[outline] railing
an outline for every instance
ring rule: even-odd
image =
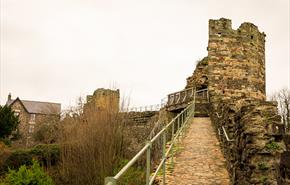
[[[222,129],[224,134],[223,134],[228,142],[233,142],[234,140],[235,139],[230,139],[228,135],[224,126],[222,126]],[[219,130],[219,132],[220,132],[220,131]]]
[[[177,139],[182,132],[190,117],[194,115],[195,105],[195,92],[194,94],[192,103],[185,108],[185,109],[174,118],[160,131],[150,140],[149,140],[141,150],[113,177],[105,177],[105,185],[117,185],[117,182],[124,173],[146,152],[146,185],[152,185],[156,177],[158,172],[162,169],[163,178],[163,184],[165,184],[166,167],[165,164],[167,158],[171,151],[171,160],[173,160],[173,153],[172,149]],[[162,159],[157,168],[151,176],[151,155],[152,145],[162,136]],[[166,138],[168,129],[171,128],[171,144],[166,151],[166,144],[167,140]]]
[[[189,100],[189,99],[193,97],[194,93],[194,88],[189,88],[187,89],[173,93],[172,93],[168,95],[168,99],[167,106],[183,103]]]
[[[127,108],[122,110],[122,112],[135,112],[154,111],[158,111],[162,108],[166,106],[178,105],[179,104],[191,102],[193,99],[193,95],[197,96],[196,97],[205,99],[206,98],[209,103],[209,101],[208,88],[196,91],[194,87],[192,87],[184,90],[169,94],[167,97],[162,99],[160,104],[151,105],[136,107]],[[195,94],[193,93],[194,91],[195,93]]]
[[[204,89],[203,89],[196,91],[196,97],[198,97],[203,99],[207,99],[207,102],[209,102],[209,93],[207,88],[206,88]]]
[[[123,112],[137,112],[152,111],[159,111],[159,110],[167,105],[167,99],[168,101],[167,97],[162,99],[160,104],[150,105],[143,106],[137,107],[126,108],[121,111]]]
[[[224,126],[221,126],[223,133],[223,135],[221,132],[219,127],[218,129],[218,133],[220,136],[224,135],[228,143],[229,142],[233,142],[234,140],[235,139],[230,139]],[[220,115],[216,112],[217,117],[219,118],[223,117]]]
[[[153,105],[143,106],[138,107],[134,107],[126,109],[125,110],[124,112],[137,112],[152,111],[159,111],[162,106],[161,104],[157,104]]]
[[[195,87],[193,87],[184,90],[169,94],[168,97],[167,106],[170,106],[185,103],[192,101],[192,99],[195,94],[196,97],[205,98],[206,98],[209,103],[208,89],[206,88],[201,90],[195,91]]]

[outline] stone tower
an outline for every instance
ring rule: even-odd
[[[199,61],[193,74],[187,80],[186,88],[194,87],[198,90],[207,88],[209,93],[209,102],[207,110],[219,137],[227,163],[227,167],[231,177],[232,184],[242,185],[259,184],[289,184],[289,179],[287,173],[289,171],[288,164],[290,152],[285,150],[285,144],[282,139],[285,131],[275,103],[266,101],[265,88],[265,34],[260,32],[257,26],[248,22],[241,24],[237,30],[232,29],[231,20],[223,18],[209,21],[209,27],[208,56]],[[262,169],[261,165],[267,167]],[[229,141],[231,137],[233,142]]]
[[[96,90],[95,90],[93,94],[94,95],[88,95],[87,98],[87,102],[84,106],[84,112],[86,112],[90,110],[92,111],[101,110],[107,110],[115,112],[117,112],[119,111],[119,107],[120,95],[119,89],[115,90],[100,88]]]
[[[208,78],[208,88],[212,101],[219,99],[253,99],[265,100],[265,34],[258,31],[258,27],[251,23],[244,23],[236,30],[232,29],[231,20],[223,18],[218,20],[209,20],[209,28],[208,57],[207,56],[208,66],[207,72]]]

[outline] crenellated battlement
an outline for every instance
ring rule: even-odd
[[[209,25],[208,57],[208,82],[210,94],[213,99],[242,98],[265,100],[265,34],[260,32],[257,26],[251,23],[246,22],[241,24],[237,30],[232,29],[231,20],[223,18],[216,20],[210,20]]]
[[[238,36],[249,35],[247,36],[255,35],[260,37],[258,38],[265,38],[265,36],[266,36],[264,32],[261,33],[256,25],[252,24],[254,23],[246,22],[242,23],[237,30],[233,29],[232,26],[232,21],[229,19],[223,18],[221,18],[217,20],[211,19],[209,21],[209,36],[220,36],[226,34],[230,34],[233,36]]]
[[[212,35],[220,33],[229,32],[233,31],[232,28],[232,23],[230,19],[222,18],[217,20],[210,19],[209,22],[209,34]]]

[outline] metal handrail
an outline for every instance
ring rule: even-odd
[[[137,112],[152,111],[158,111],[162,108],[162,104],[154,104],[156,105],[151,105],[136,107],[129,108],[125,111],[128,112]]]
[[[217,117],[219,118],[223,117],[217,113],[219,112],[216,112]]]
[[[205,89],[198,90],[194,93],[196,93],[208,91],[208,88],[203,88]]]
[[[179,136],[184,128],[187,124],[189,119],[193,114],[194,116],[195,104],[195,92],[194,94],[194,98],[191,104],[190,104],[180,113],[174,118],[155,135],[152,139],[148,141],[142,149],[113,177],[106,177],[105,180],[105,185],[116,185],[118,180],[147,150],[146,161],[146,185],[152,185],[159,170],[162,168],[163,174],[163,184],[165,184],[165,175],[166,170],[165,163],[168,156],[170,152],[171,152],[176,140]],[[162,148],[162,159],[160,163],[155,171],[151,177],[151,174],[150,166],[151,164],[151,147],[154,142],[159,138],[162,136],[163,137]],[[169,147],[166,152],[166,137],[167,131],[170,127],[172,128],[171,133],[172,131],[171,138],[171,143]],[[176,121],[177,123],[177,128],[175,131]],[[173,160],[173,153],[172,152],[171,159]]]
[[[187,92],[186,92],[182,100],[182,102],[186,102],[185,101],[187,97]]]
[[[184,92],[185,94],[181,101],[182,103],[185,102],[185,101],[187,97],[187,91],[192,90],[190,91],[194,92],[194,88],[193,87],[184,90],[169,94],[168,96],[169,96],[171,101],[167,101],[168,98],[164,98],[162,99],[160,104],[150,105],[137,107],[133,107],[125,109],[121,112],[135,112],[152,111],[157,111],[164,107],[167,103],[170,105],[180,103],[181,96],[181,92],[182,94]],[[207,98],[208,96],[208,89],[206,88],[204,89],[203,89],[195,91],[195,93],[203,93],[202,95],[204,96],[204,92],[207,92]],[[192,94],[188,97],[192,97],[193,95],[193,93],[190,93]]]
[[[193,87],[192,87],[179,91],[172,93],[168,94],[168,96],[177,94],[178,93],[186,91],[192,90],[196,89]],[[198,92],[197,90],[196,92]]]
[[[222,126],[222,129],[227,141],[229,142],[233,142],[235,140],[233,139],[229,139],[229,137],[224,126]]]
[[[222,129],[224,134],[221,133],[219,127],[218,130],[218,135],[220,136],[224,135],[228,143],[229,142],[233,142],[234,140],[235,139],[230,139],[228,135],[224,126],[222,126]]]
[[[199,90],[196,91],[194,86],[190,88],[184,89],[184,90],[172,93],[167,95],[168,99],[168,103],[167,106],[175,105],[177,104],[186,102],[186,99],[189,99],[191,102],[190,98],[194,95],[196,96],[201,93],[204,98],[206,96],[209,103],[209,97],[208,90],[207,88]],[[188,97],[188,92],[192,92],[189,95]],[[182,99],[182,94],[184,94],[184,96]]]
[[[202,93],[203,98],[204,97],[207,96],[208,101],[209,99],[208,100],[209,97],[208,92],[208,88],[204,88],[206,89],[197,90],[196,93],[199,94],[197,93]],[[206,96],[205,94],[206,92]]]
[[[170,100],[170,101],[169,105],[173,104],[175,99],[175,95],[170,95],[168,96]],[[172,99],[172,97],[173,97],[173,98]]]
[[[124,108],[120,111],[123,112],[136,112],[153,111],[158,111],[163,108],[169,103],[168,101],[168,97],[164,97],[163,100],[162,98],[160,104],[146,105],[147,106],[132,107]]]
[[[221,135],[219,136],[224,135],[227,141],[229,142],[233,142],[234,140],[235,139],[230,139],[224,126],[221,126],[222,129],[224,134],[221,133],[219,127],[218,130],[218,135]],[[216,114],[218,118],[222,118],[223,117],[216,112]]]
[[[181,97],[181,92],[178,93],[174,95],[177,96],[178,96],[178,97],[175,103],[179,103],[179,101]]]

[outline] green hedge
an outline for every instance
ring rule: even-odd
[[[41,144],[29,149],[19,149],[12,151],[11,155],[6,159],[4,163],[0,168],[0,175],[2,172],[2,174],[8,171],[8,168],[13,169],[17,169],[22,165],[32,165],[33,158],[39,161],[42,165],[46,166],[50,165],[54,165],[59,161],[60,151],[59,145],[55,145],[55,144],[51,145],[47,145]]]

